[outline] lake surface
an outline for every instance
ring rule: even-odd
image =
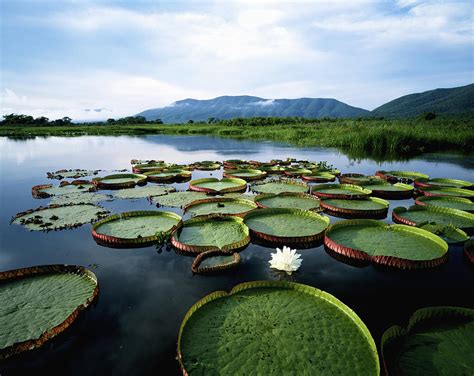
[[[46,172],[67,168],[102,169],[107,171],[130,168],[130,159],[160,159],[175,163],[188,163],[203,160],[246,159],[264,160],[292,158],[318,161],[326,160],[344,173],[353,172],[372,174],[378,169],[420,171],[435,177],[447,177],[474,180],[474,157],[451,154],[429,154],[404,162],[378,163],[369,160],[353,161],[334,149],[300,148],[268,142],[241,141],[202,136],[163,136],[119,137],[85,136],[72,138],[55,137],[20,140],[0,138],[0,271],[35,265],[61,263],[82,265],[91,269],[98,277],[100,290],[98,300],[73,326],[41,349],[20,356],[0,365],[1,376],[40,373],[68,375],[101,374],[127,375],[132,374],[180,374],[175,358],[177,334],[182,319],[191,305],[208,293],[218,290],[228,290],[238,283],[255,280],[272,280],[283,278],[317,287],[334,295],[354,310],[367,325],[378,346],[383,331],[393,324],[405,324],[411,313],[421,307],[439,305],[474,306],[474,270],[464,259],[461,246],[450,246],[449,262],[437,269],[414,272],[387,271],[373,266],[355,267],[338,261],[327,254],[323,247],[301,250],[303,262],[299,272],[287,278],[271,271],[267,264],[274,249],[251,245],[241,253],[242,263],[239,268],[216,276],[193,276],[191,272],[192,257],[179,256],[172,250],[157,251],[155,247],[136,249],[112,249],[97,245],[92,238],[90,224],[75,229],[45,233],[28,231],[19,226],[9,224],[10,218],[18,212],[48,204],[49,199],[39,200],[31,197],[32,185],[59,182],[46,178]],[[114,213],[131,210],[153,210],[157,207],[144,199],[134,201],[118,200],[101,204]],[[412,205],[413,200],[391,201],[391,207]],[[209,172],[193,172],[193,178],[209,176]],[[175,185],[180,191],[188,188],[185,183]],[[211,174],[221,178],[221,170]],[[162,208],[179,213],[180,209]]]

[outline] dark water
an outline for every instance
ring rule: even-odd
[[[172,375],[180,373],[175,360],[176,339],[180,323],[188,308],[200,298],[215,290],[228,290],[237,283],[254,280],[271,280],[282,278],[269,270],[268,263],[272,249],[251,244],[241,255],[243,262],[239,268],[218,276],[192,276],[191,269],[193,258],[176,255],[173,250],[159,253],[154,247],[116,250],[99,246],[92,240],[90,224],[77,229],[46,233],[29,232],[21,227],[8,224],[11,216],[20,211],[47,204],[48,200],[36,200],[31,197],[31,185],[52,182],[46,178],[46,172],[66,168],[104,169],[108,170],[130,168],[130,158],[163,159],[169,162],[186,163],[201,160],[219,160],[235,158],[265,160],[290,157],[319,161],[327,160],[344,172],[374,173],[378,169],[399,169],[425,172],[432,177],[448,177],[473,180],[474,158],[452,154],[430,154],[405,162],[379,164],[369,161],[352,161],[335,150],[316,148],[303,149],[267,142],[239,141],[200,136],[194,137],[159,136],[139,137],[85,137],[71,138],[50,137],[19,141],[0,138],[1,164],[0,207],[0,271],[41,264],[62,263],[89,266],[98,276],[100,288],[99,299],[71,328],[41,349],[20,356],[0,365],[1,376],[37,373],[87,375],[157,374]],[[414,310],[423,306],[442,305],[474,306],[474,269],[468,265],[462,254],[462,246],[451,246],[448,263],[434,270],[411,272],[386,271],[372,266],[354,267],[335,260],[321,247],[301,251],[303,262],[299,272],[289,278],[294,281],[317,287],[334,295],[353,309],[367,325],[378,345],[384,330],[395,323],[404,324]],[[156,208],[144,199],[137,201],[117,200],[102,204],[113,212]],[[401,205],[408,206],[414,201],[391,201],[391,208]],[[198,172],[193,177],[208,176],[208,172]],[[186,189],[187,184],[180,184],[178,189]],[[222,172],[213,172],[219,178]]]

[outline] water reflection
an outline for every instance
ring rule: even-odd
[[[465,180],[473,180],[474,158],[451,155],[433,154],[402,162],[379,163],[366,160],[354,161],[334,149],[314,148],[296,148],[283,144],[225,139],[201,136],[172,136],[116,137],[82,136],[74,138],[53,137],[18,140],[0,138],[0,269],[4,270],[40,264],[61,263],[91,265],[99,278],[100,294],[96,305],[68,331],[43,349],[20,357],[0,366],[1,375],[26,374],[36,372],[54,374],[162,374],[171,375],[180,373],[175,357],[177,335],[180,323],[188,308],[198,299],[215,290],[228,290],[237,283],[254,280],[275,280],[281,278],[268,267],[273,249],[253,244],[243,251],[241,267],[221,275],[201,276],[191,274],[192,257],[177,256],[174,251],[163,250],[158,254],[155,247],[139,249],[113,249],[99,246],[92,240],[90,224],[77,229],[46,233],[29,232],[18,226],[9,226],[10,217],[20,211],[46,204],[49,200],[34,200],[31,195],[31,186],[49,182],[45,172],[68,168],[101,169],[109,170],[130,168],[130,159],[162,159],[175,163],[188,163],[201,160],[246,159],[266,160],[290,157],[313,160],[326,160],[344,172],[374,173],[377,169],[422,171],[434,177],[453,177]],[[291,276],[291,280],[315,286],[333,294],[354,309],[366,323],[378,344],[382,333],[391,324],[405,322],[416,308],[432,305],[472,305],[474,301],[474,274],[462,255],[462,247],[452,245],[448,264],[434,270],[405,273],[383,270],[370,265],[357,267],[338,261],[319,247],[301,251],[303,262],[299,271]],[[116,200],[102,204],[113,212],[132,210],[152,210],[156,207],[145,199],[133,200]],[[390,201],[391,207],[412,205],[412,200]],[[210,176],[206,171],[195,171],[192,178]],[[174,184],[180,190],[187,189],[187,183]],[[181,209],[163,208],[180,214]],[[215,171],[212,176],[221,177],[222,171]]]

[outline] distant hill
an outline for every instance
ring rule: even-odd
[[[182,123],[190,120],[197,121],[206,121],[211,117],[219,119],[229,119],[239,117],[293,117],[316,118],[328,117],[335,118],[349,118],[367,116],[370,112],[361,108],[354,107],[334,99],[318,98],[283,99],[267,99],[251,96],[223,96],[212,99],[206,100],[187,99],[178,101],[166,107],[151,109],[141,112],[136,116],[143,116],[148,120],[160,119],[166,123]]]
[[[392,117],[413,117],[426,112],[433,112],[439,115],[451,115],[474,114],[474,83],[466,86],[444,89],[446,88],[432,90],[420,93],[406,95],[391,101],[373,110],[372,114],[377,116]]]

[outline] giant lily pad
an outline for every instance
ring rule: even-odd
[[[474,212],[474,203],[470,200],[465,198],[442,196],[421,196],[416,199],[415,204],[423,206],[425,205],[449,208],[461,210],[469,212]]]
[[[393,326],[386,330],[382,337],[381,348],[386,374],[393,375],[417,376],[422,375],[474,375],[474,309],[459,307],[440,306],[423,308],[415,312],[411,317],[407,327]]]
[[[53,196],[67,195],[73,193],[94,191],[95,189],[94,185],[90,182],[85,180],[75,180],[70,183],[64,181],[58,186],[54,186],[50,184],[37,185],[32,187],[32,196],[35,198],[47,198]]]
[[[47,172],[47,177],[50,179],[56,179],[61,180],[65,178],[80,179],[78,178],[85,177],[95,175],[101,170],[96,170],[74,169],[63,169],[55,172]]]
[[[225,178],[221,179],[213,178],[204,178],[200,179],[192,180],[189,184],[190,190],[195,191],[216,194],[220,194],[234,192],[244,192],[247,188],[247,184],[245,180],[237,178]]]
[[[94,224],[92,230],[92,235],[96,242],[102,245],[119,248],[124,247],[145,247],[162,240],[164,236],[171,233],[181,222],[181,217],[175,213],[160,211],[133,211],[110,216]]]
[[[158,162],[152,162],[144,164],[138,164],[133,166],[132,170],[133,172],[138,174],[142,174],[146,172],[156,171],[160,171],[164,169],[168,168],[168,164],[161,161],[156,161]]]
[[[474,214],[455,209],[446,208],[442,208],[434,206],[423,206],[415,205],[408,209],[404,207],[398,207],[394,209],[392,213],[393,221],[411,226],[416,226],[426,222],[431,222],[443,225],[452,225],[461,229],[471,234],[474,230]]]
[[[300,167],[295,168],[289,167],[284,170],[284,174],[291,177],[298,177],[302,175],[308,175],[312,173],[312,171],[308,169],[304,168],[298,168]]]
[[[80,312],[87,308],[94,299],[98,292],[97,278],[92,272],[80,266],[64,265],[46,265],[8,271],[0,272],[0,328],[0,359],[5,359],[13,355],[42,346],[46,342],[53,337],[62,332],[76,319]]]
[[[371,182],[367,184],[361,184],[362,187],[368,189],[372,191],[372,196],[381,198],[392,199],[408,199],[412,197],[414,191],[414,187],[410,185],[402,183],[398,183],[392,184],[383,181],[382,183],[377,183]]]
[[[191,172],[187,170],[181,169],[166,169],[161,171],[153,171],[147,172],[143,175],[146,175],[149,181],[160,183],[158,182],[170,182],[183,180],[191,178]]]
[[[249,227],[252,238],[277,245],[298,246],[310,246],[321,240],[325,231],[329,224],[329,218],[318,214],[312,211],[288,208],[268,208],[250,212],[246,214],[244,218],[245,224]]]
[[[202,161],[200,162],[194,163],[193,166],[196,170],[200,170],[209,171],[216,170],[220,169],[221,164],[219,162],[209,161]]]
[[[168,186],[152,185],[144,187],[137,188],[133,188],[121,189],[114,192],[114,197],[122,199],[137,199],[151,197],[166,195],[171,192],[175,192],[175,188]]]
[[[348,173],[344,174],[341,174],[338,178],[340,183],[343,184],[351,184],[358,185],[376,183],[381,183],[385,181],[382,178],[374,176],[369,176],[358,173]]]
[[[426,196],[440,196],[457,197],[466,198],[474,200],[474,191],[466,189],[457,188],[441,187],[428,187],[424,188],[419,188],[421,193]]]
[[[246,180],[246,181],[263,179],[266,175],[266,172],[260,170],[254,169],[239,169],[237,170],[226,170],[224,173],[224,177],[229,178],[238,178]]]
[[[53,205],[38,208],[19,213],[12,219],[12,223],[22,225],[29,230],[44,231],[74,228],[86,223],[93,222],[107,215],[108,211],[101,207],[91,204],[83,203],[75,204]]]
[[[156,201],[158,206],[179,207],[183,207],[189,204],[194,201],[208,198],[207,194],[202,192],[186,191],[180,191],[176,192],[172,192],[165,195],[161,195],[153,199]]]
[[[336,176],[328,172],[320,172],[317,171],[313,172],[304,174],[301,176],[302,180],[312,182],[318,182],[320,183],[331,182],[335,181],[336,177]]]
[[[359,200],[333,199],[327,198],[321,199],[321,206],[327,214],[344,218],[367,218],[382,219],[386,217],[388,213],[389,202],[379,198],[368,197],[370,198]]]
[[[319,197],[331,198],[344,199],[363,199],[368,198],[371,193],[371,191],[356,185],[342,184],[322,184],[320,185],[314,185],[312,188],[312,193]]]
[[[179,331],[178,340],[178,358],[184,374],[189,375],[338,375],[346,374],[366,376],[379,375],[380,369],[376,347],[368,329],[357,315],[347,306],[330,294],[307,285],[288,282],[259,281],[244,283],[236,286],[228,293],[219,290],[205,297],[192,306],[184,318]]]
[[[102,177],[98,178],[94,178],[92,181],[95,186],[102,189],[112,189],[131,188],[137,185],[141,185],[146,184],[147,179],[147,175],[137,174],[115,174]]]
[[[444,187],[459,188],[470,189],[474,188],[474,184],[473,182],[456,179],[440,178],[436,178],[432,179],[421,179],[415,180],[415,187],[419,188],[432,187],[440,187],[438,186]]]
[[[305,193],[283,192],[284,193],[274,194],[269,193],[267,194],[261,194],[255,197],[255,201],[259,207],[266,208],[292,208],[306,210],[310,210],[319,211],[320,207],[320,202],[318,198],[314,196]]]
[[[262,193],[271,193],[276,194],[286,192],[295,192],[306,193],[308,190],[308,186],[307,184],[294,181],[290,180],[283,180],[279,181],[270,181],[259,183],[252,184],[250,187],[250,190],[255,192]]]
[[[429,179],[428,175],[422,173],[410,171],[385,171],[381,170],[376,172],[375,175],[392,183],[401,182],[406,183],[410,183],[417,179]]]
[[[330,250],[346,257],[357,260],[371,261],[378,264],[406,269],[433,267],[439,265],[447,260],[448,254],[448,244],[437,236],[427,231],[418,228],[402,225],[389,225],[380,221],[366,219],[340,221],[330,226],[326,232],[324,242],[325,246]]]
[[[212,198],[207,198],[194,201],[184,207],[184,212],[188,212],[194,215],[199,215],[218,214],[227,215],[242,216],[248,212],[257,208],[257,204],[252,201],[240,198],[218,197],[214,197]]]
[[[101,194],[94,192],[71,192],[71,193],[59,195],[60,196],[53,196],[51,200],[51,204],[57,205],[74,204],[87,203],[91,204],[95,204],[102,201],[108,201],[112,200],[112,196]]]
[[[260,166],[259,169],[266,172],[268,174],[266,175],[273,174],[283,174],[285,169],[284,167],[275,165],[270,165],[268,166]]]
[[[248,229],[241,217],[214,215],[198,216],[183,222],[183,224],[175,230],[171,238],[172,245],[180,252],[191,254],[195,254],[212,250],[218,250],[226,252],[231,252],[243,249],[249,244],[250,240]]]

